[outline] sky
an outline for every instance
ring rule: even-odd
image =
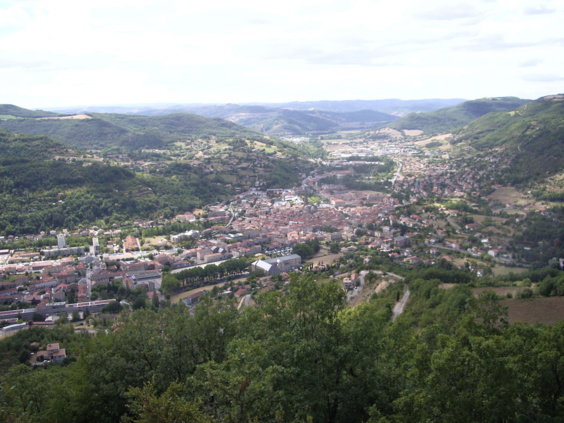
[[[374,99],[478,98],[500,96],[514,96],[531,99],[564,92],[564,3],[560,0],[474,0],[466,2],[451,0],[285,0],[281,2],[258,0],[209,0],[197,2],[169,0],[0,0],[0,102],[27,108],[160,103],[231,103]]]

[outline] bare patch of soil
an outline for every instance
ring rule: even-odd
[[[564,297],[540,297],[530,300],[510,299],[501,301],[503,306],[508,306],[508,319],[510,323],[517,322],[522,322],[532,324],[552,324],[564,319]]]
[[[496,201],[513,206],[523,206],[527,205],[532,202],[526,198],[526,196],[513,187],[501,187],[488,196],[487,198]]]
[[[80,114],[76,115],[69,116],[55,117],[51,117],[37,118],[37,120],[57,120],[72,119],[77,120],[92,119],[92,117],[84,114]]]
[[[422,134],[424,132],[421,130],[403,130],[403,133],[408,136],[417,136]]]

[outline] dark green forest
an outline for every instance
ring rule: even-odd
[[[0,129],[0,147],[1,151],[0,156],[1,164],[6,164],[23,159],[32,159],[39,160],[52,159],[58,156],[65,156],[72,155],[74,152],[62,143],[53,140],[45,136],[41,135],[36,136],[23,134],[16,134]]]
[[[401,283],[355,308],[347,308],[344,293],[336,283],[316,284],[310,276],[293,277],[287,289],[258,295],[255,306],[238,311],[230,300],[203,301],[192,315],[184,305],[122,313],[113,330],[92,335],[74,335],[65,324],[52,331],[33,329],[20,332],[1,342],[2,368],[0,399],[0,421],[13,422],[215,422],[427,422],[559,422],[564,414],[564,323],[542,326],[506,323],[506,311],[491,290],[474,299],[467,283],[448,290],[438,289],[439,280],[415,273],[409,277],[410,304],[405,313],[393,322],[391,308],[404,288]],[[33,368],[25,364],[30,342],[60,342],[70,357],[64,364]]]
[[[65,227],[74,228],[80,225],[102,221],[106,224],[122,223],[136,217],[149,219],[160,216],[171,217],[177,214],[223,198],[229,193],[225,187],[213,182],[197,169],[182,178],[167,178],[157,175],[137,174],[127,169],[94,163],[87,163],[56,161],[23,161],[0,165],[0,231],[7,235],[37,233],[42,230]]]
[[[235,177],[238,188],[245,188],[256,181],[258,174],[263,179],[266,187],[288,187],[300,184],[299,171],[312,167],[301,159],[306,149],[276,140],[267,141],[292,158],[281,155],[276,157],[261,150],[245,151],[241,160],[251,163],[262,161],[262,167],[256,167],[250,172],[243,169],[229,170],[223,173],[205,171],[200,167],[177,162],[173,162],[149,173],[139,173],[125,168],[82,159],[80,154],[61,143],[41,135],[14,134],[0,129],[0,234],[5,235],[31,234],[64,227],[72,229],[86,225],[98,224],[105,227],[110,224],[121,224],[136,219],[147,219],[170,218],[177,214],[230,198],[235,192],[236,187],[226,183],[225,177]],[[228,156],[221,162],[230,163],[233,158]]]

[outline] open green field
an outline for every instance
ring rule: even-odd
[[[492,269],[495,276],[503,276],[507,275],[511,273],[518,274],[522,273],[528,270],[527,268],[511,267],[504,266],[500,265],[497,265]]]

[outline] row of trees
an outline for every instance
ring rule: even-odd
[[[181,288],[196,288],[205,284],[223,277],[240,274],[247,270],[250,263],[247,259],[240,258],[236,259],[231,259],[223,262],[218,265],[213,263],[207,265],[203,267],[193,267],[174,274],[169,274],[164,277],[161,285],[161,289],[165,294],[169,294],[175,290]]]

